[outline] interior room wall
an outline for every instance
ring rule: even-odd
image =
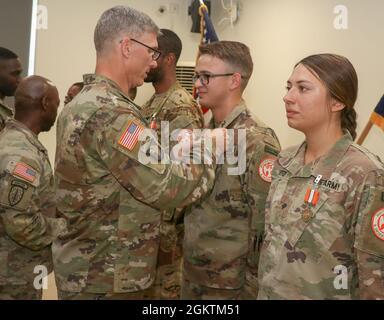
[[[219,24],[227,15],[222,6],[230,4],[230,0],[212,0],[212,19],[220,40],[235,40],[244,42],[250,47],[254,63],[254,72],[245,93],[248,105],[258,117],[275,129],[283,148],[302,142],[303,136],[287,126],[282,98],[285,93],[286,82],[295,63],[309,54],[327,52],[342,54],[349,58],[354,65],[359,76],[359,95],[356,107],[358,114],[358,134],[362,130],[375,106],[383,93],[384,74],[383,43],[383,23],[384,1],[380,0],[256,0],[232,1],[240,4],[239,19],[232,27],[226,20]],[[82,74],[94,71],[95,61],[95,51],[93,45],[93,31],[97,20],[103,11],[115,5],[126,5],[134,7],[150,15],[160,27],[173,29],[181,37],[184,48],[180,61],[194,61],[200,36],[190,33],[191,20],[186,11],[190,0],[66,0],[40,0],[39,4],[48,7],[48,28],[39,30],[37,35],[36,64],[35,73],[49,78],[58,86],[62,102],[69,86],[74,82],[80,81]],[[374,126],[365,144],[370,149],[384,159],[384,133]],[[338,5],[344,5],[348,10],[348,28],[341,30],[335,29],[334,21],[337,16],[333,10]],[[51,132],[40,135],[42,141],[47,147],[53,164],[56,141],[55,128]],[[152,88],[149,84],[140,88],[136,102],[141,104],[152,94]],[[49,298],[55,297],[54,290],[44,296]],[[162,15],[159,11],[160,6],[165,6],[166,10]]]

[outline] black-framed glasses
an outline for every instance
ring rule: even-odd
[[[135,39],[131,38],[131,40],[149,49],[150,50],[151,50],[152,55],[152,59],[154,60],[158,60],[162,53],[158,50],[147,45]]]
[[[198,80],[200,80],[201,84],[204,85],[208,85],[211,77],[212,78],[218,77],[231,76],[235,74],[235,73],[214,74],[207,73],[203,73],[201,74],[195,73],[192,78],[192,79],[194,83]],[[242,76],[241,76],[242,78],[244,77]]]

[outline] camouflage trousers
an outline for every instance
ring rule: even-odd
[[[163,213],[162,221],[160,227],[160,245],[158,255],[155,284],[151,288],[148,299],[159,300],[179,300],[181,292],[182,245],[184,232],[184,226],[182,222],[184,214],[183,209],[176,209],[173,214],[171,213]]]
[[[147,299],[150,288],[136,292],[118,293],[99,293],[77,292],[71,292],[58,290],[58,296],[59,300],[142,300]]]
[[[0,300],[41,300],[42,298],[42,292],[41,288],[40,290],[35,289],[32,285],[17,285],[13,286],[9,285],[4,286],[0,285]]]

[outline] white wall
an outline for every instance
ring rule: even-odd
[[[58,87],[62,103],[68,88],[72,83],[82,80],[83,73],[93,73],[95,66],[95,52],[93,42],[93,34],[96,23],[103,11],[115,5],[128,5],[144,12],[152,17],[159,27],[172,29],[179,35],[183,42],[183,51],[179,61],[196,61],[197,47],[201,35],[190,33],[191,19],[187,14],[189,0],[83,0],[68,0],[64,1],[56,0],[39,0],[39,4],[48,7],[48,29],[39,29],[37,35],[36,64],[35,73],[46,77],[53,81]],[[52,128],[50,132],[41,134],[40,139],[47,148],[52,162],[54,158],[56,140],[55,135],[56,129]],[[152,93],[153,89],[151,85],[145,84],[139,91],[135,102],[142,104]],[[163,15],[158,12],[158,8],[163,5],[168,9]],[[170,12],[170,4],[174,4],[177,8],[177,12]]]
[[[282,98],[286,91],[285,85],[295,63],[309,54],[329,52],[344,55],[349,58],[356,68],[359,78],[359,95],[356,107],[358,114],[358,134],[362,131],[371,113],[384,92],[384,62],[383,55],[384,21],[382,15],[384,11],[384,1],[380,0],[288,0],[244,0],[238,1],[241,5],[240,17],[232,29],[228,22],[215,27],[220,39],[225,40],[237,40],[246,43],[251,49],[254,62],[254,74],[249,83],[245,96],[250,107],[277,132],[283,147],[298,143],[302,139],[302,135],[287,126]],[[375,127],[363,144],[384,159],[384,133]],[[347,30],[336,30],[333,23],[336,16],[333,12],[336,5],[345,5],[348,10],[348,20],[349,24]],[[212,11],[214,21],[218,23],[225,15],[220,1],[214,1],[214,6]],[[224,0],[225,5],[229,4],[230,0]]]
[[[298,143],[302,140],[302,135],[287,126],[282,99],[285,92],[285,84],[296,62],[307,55],[322,52],[331,52],[345,55],[351,60],[358,72],[360,89],[356,108],[358,112],[358,134],[363,129],[374,107],[383,93],[384,69],[383,48],[384,24],[382,17],[384,10],[384,1],[380,0],[289,0],[251,0],[233,1],[240,3],[239,19],[233,28],[227,23],[217,24],[225,15],[221,0],[212,0],[212,18],[220,39],[242,41],[250,47],[254,61],[254,72],[245,94],[249,106],[262,119],[276,130],[283,147]],[[129,5],[145,12],[151,16],[160,27],[169,28],[177,32],[181,38],[184,46],[181,61],[194,61],[200,36],[190,32],[191,20],[186,11],[191,0],[86,0],[78,1],[40,0],[39,3],[48,7],[48,30],[38,30],[37,43],[36,74],[44,75],[56,83],[59,89],[62,101],[70,84],[81,79],[81,74],[94,71],[95,55],[93,44],[93,29],[100,14],[106,9],[114,5]],[[384,159],[384,135],[375,127],[364,144]],[[336,30],[332,24],[336,16],[333,12],[335,5],[344,4],[348,9],[349,26],[347,30]],[[55,141],[55,129],[48,133],[42,134],[41,139],[48,148],[51,159],[54,159]],[[152,92],[152,87],[146,83],[139,91],[137,102],[142,104]],[[167,9],[164,15],[159,14],[158,9],[163,4]],[[170,4],[177,6],[177,12],[170,12]],[[230,0],[224,0],[224,4],[229,4]]]

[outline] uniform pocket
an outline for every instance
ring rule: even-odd
[[[318,203],[314,206],[304,205],[294,210],[300,211],[300,213],[302,218],[298,221],[289,236],[288,240],[291,246],[299,251],[303,249],[306,255],[311,257],[315,262],[319,262],[322,258],[330,249],[338,237],[340,237],[345,220],[344,208],[340,204],[332,202],[328,194],[322,191]]]

